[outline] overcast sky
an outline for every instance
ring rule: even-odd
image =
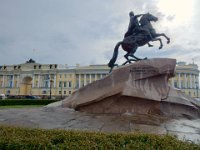
[[[112,56],[113,50],[117,42],[122,40],[124,34],[127,30],[129,19],[128,13],[133,10],[135,14],[146,13],[148,12],[159,18],[158,22],[152,24],[158,33],[164,33],[172,39],[169,45],[163,37],[164,46],[162,50],[158,50],[158,42],[153,42],[154,47],[150,48],[146,46],[139,48],[136,53],[137,57],[160,58],[166,57],[169,58],[175,58],[179,61],[185,61],[188,63],[197,63],[200,67],[200,1],[198,0],[84,0],[0,0],[0,65],[20,64],[23,63],[31,58],[35,60],[39,63],[50,64],[50,63],[75,65],[78,63],[82,65],[97,64],[107,64]],[[118,64],[126,60],[122,57],[126,52],[120,49],[118,60]]]

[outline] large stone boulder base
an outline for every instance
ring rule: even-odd
[[[100,80],[94,82],[78,90],[69,97],[62,101],[62,106],[65,107],[74,108],[75,110],[82,111],[90,113],[111,114],[121,114],[125,113],[134,114],[147,114],[158,115],[175,116],[200,117],[200,104],[195,100],[185,95],[181,92],[169,86],[169,78],[174,77],[175,73],[176,59],[158,58],[154,58],[156,59],[151,59],[139,61],[125,66],[120,67],[116,69],[110,74],[106,77]]]

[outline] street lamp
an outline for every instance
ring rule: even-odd
[[[52,88],[52,84],[53,80],[50,79],[50,98],[51,100],[51,96],[52,92],[51,90]]]

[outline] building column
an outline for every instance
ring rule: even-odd
[[[2,87],[4,87],[4,74],[3,77]]]
[[[38,89],[40,86],[40,74],[38,74]]]
[[[33,76],[32,88],[34,88],[35,84],[34,86],[35,80],[35,75],[33,73],[32,77]]]
[[[17,86],[19,89],[19,82],[20,78],[19,80],[20,75],[18,75],[17,80]]]
[[[12,84],[12,88],[14,88],[14,76],[16,75],[13,74]]]
[[[184,75],[185,84],[185,88],[189,88],[187,86],[187,81],[186,72]]]
[[[95,72],[95,82],[97,79],[97,74]]]
[[[54,74],[54,89],[56,86],[56,74]]]
[[[51,78],[49,77],[51,77],[49,73],[48,75],[48,88],[50,88],[50,82]]]
[[[84,74],[84,87],[86,84],[86,74]]]
[[[101,74],[100,76],[101,80],[103,78],[103,74]]]
[[[81,74],[79,74],[79,87],[78,88],[82,87],[81,86]]]
[[[190,73],[190,88],[192,88],[192,75]]]
[[[197,89],[196,88],[196,82],[195,84],[196,80],[195,79],[195,75],[193,75],[193,88]]]
[[[92,81],[92,74],[90,74],[90,84]]]
[[[181,88],[181,84],[180,73],[178,73],[178,83],[179,83],[178,87]]]

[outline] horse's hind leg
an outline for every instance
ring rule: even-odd
[[[136,59],[136,61],[141,60],[143,59],[137,57],[132,54],[133,55],[129,55],[132,57]]]
[[[127,63],[131,63],[131,61],[138,61],[134,59],[131,59],[127,58],[130,56],[130,53],[128,53],[123,56],[125,57],[127,61],[126,61],[121,65],[126,65]]]
[[[127,57],[130,56],[130,53],[125,54],[124,56],[127,61],[124,63],[122,64],[125,65],[127,63],[131,63],[130,59]]]
[[[134,54],[136,51],[138,47],[137,45],[136,47],[132,49],[131,53],[129,53],[129,56],[135,59],[133,60],[135,61],[142,60],[142,59],[135,56],[134,55]],[[146,59],[145,57],[144,59]]]

